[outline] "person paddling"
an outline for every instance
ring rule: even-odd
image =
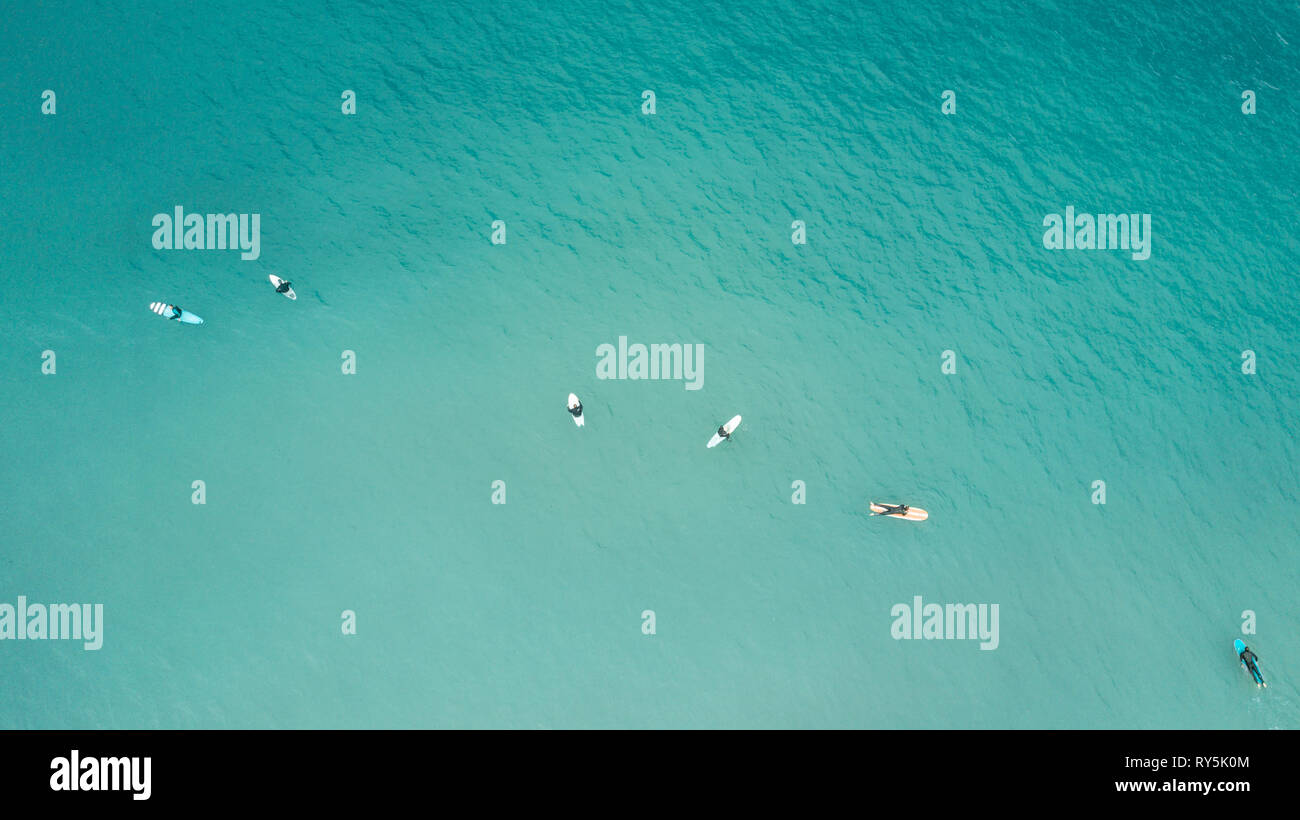
[[[1266,686],[1263,679],[1262,674],[1256,664],[1258,657],[1249,647],[1243,645],[1243,649],[1239,654],[1239,658],[1257,684],[1261,686]]]

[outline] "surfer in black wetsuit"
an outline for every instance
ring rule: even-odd
[[[182,309],[177,306],[172,306],[172,314],[169,318],[177,320],[181,318],[183,312]]]
[[[576,418],[574,419],[581,417],[583,411],[583,407],[580,401],[579,401],[576,406],[568,408],[568,411]]]
[[[910,508],[906,505],[891,505],[881,504],[880,506],[884,507],[885,511],[877,514],[881,515],[906,515],[906,514]]]
[[[1256,664],[1257,656],[1247,645],[1239,655],[1239,659],[1244,664],[1254,680],[1258,684],[1264,684],[1262,675]]]
[[[286,280],[282,280],[280,284],[276,288],[276,292],[283,294],[288,292],[291,288],[291,282]]]
[[[723,425],[718,428],[717,435],[723,439],[729,439],[731,434],[725,429],[725,425]]]

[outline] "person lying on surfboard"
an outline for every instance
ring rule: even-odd
[[[286,280],[282,280],[280,284],[276,287],[276,291],[281,294],[289,292],[291,289],[291,282]]]
[[[880,515],[906,515],[909,509],[910,509],[908,505],[889,505],[881,504],[880,506],[884,507],[885,511],[877,514]]]
[[[1257,656],[1247,645],[1239,655],[1240,659],[1257,683],[1262,683],[1263,681],[1261,673],[1256,665]]]

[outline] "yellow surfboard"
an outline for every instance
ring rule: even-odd
[[[873,515],[885,515],[888,517],[898,518],[911,521],[922,521],[928,519],[928,512],[922,509],[909,506],[905,514],[886,514],[886,509],[890,507],[897,507],[897,504],[891,504],[885,505],[875,502],[871,502],[871,510]]]

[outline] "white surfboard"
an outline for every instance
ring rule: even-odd
[[[273,286],[278,289],[285,280],[273,274],[268,277],[269,278],[269,279]],[[296,294],[291,287],[288,291],[283,294],[288,298],[292,300],[296,300]]]
[[[568,397],[567,408],[571,411],[576,408],[580,407],[581,404],[576,394],[570,393]],[[581,427],[585,426],[585,418],[580,411],[578,415],[571,414],[577,427]]]
[[[870,502],[871,515],[875,516],[878,515],[888,517],[898,518],[911,521],[925,521],[928,517],[928,513],[926,510],[909,506],[907,512],[903,514],[886,514],[885,510],[901,506],[898,504],[888,504],[887,506],[879,502]]]
[[[729,435],[734,432],[741,422],[742,418],[740,415],[736,415],[722,427]],[[713,448],[723,441],[725,437],[715,433],[709,441],[707,445],[708,448]]]

